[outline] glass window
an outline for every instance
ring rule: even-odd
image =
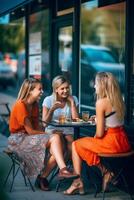
[[[49,31],[50,33],[49,26],[49,10],[47,9],[33,14],[30,16],[29,29],[29,75],[39,78],[42,78],[42,82],[44,87],[45,93],[49,93],[51,88],[50,72],[49,55]]]
[[[22,61],[21,57],[24,52],[25,46],[25,19],[24,17],[17,19],[14,10],[14,14],[13,11],[10,15],[8,14],[0,18],[0,39],[1,37],[0,44],[0,89],[2,88],[1,87],[5,89],[9,87],[14,91],[17,91],[25,77],[25,56],[23,60]],[[15,89],[12,88],[14,87]]]
[[[124,60],[125,38],[125,6],[126,6],[125,2],[110,5],[103,7],[98,7],[98,1],[94,0],[82,4],[81,7],[81,45],[80,47],[81,51],[80,70],[81,74],[80,75],[81,79],[80,84],[81,82],[80,89],[80,95],[81,109],[87,109],[94,110],[95,105],[94,88],[94,80],[95,76],[98,71],[108,71],[113,73],[117,78],[121,86],[122,94],[124,94],[124,79],[125,79],[124,75],[125,69]]]
[[[72,82],[72,26],[66,26],[68,27],[63,27],[59,29],[59,57],[58,61],[59,69],[60,73],[64,75],[66,78]]]

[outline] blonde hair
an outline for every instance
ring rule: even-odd
[[[53,91],[54,101],[57,101],[57,96],[56,89],[60,87],[62,84],[66,83],[66,82],[70,85],[70,83],[68,79],[66,79],[63,75],[59,75],[57,76],[53,79],[52,84]],[[69,88],[69,93],[70,91],[70,87]]]
[[[41,84],[41,81],[37,79],[33,78],[27,78],[29,79],[25,79],[24,82],[23,82],[18,95],[17,100],[26,100],[29,96],[31,91],[35,88],[37,84]]]
[[[115,110],[117,114],[117,116],[120,120],[124,119],[125,111],[125,107],[121,93],[119,86],[119,85],[116,79],[113,75],[112,73],[108,72],[98,72],[96,76],[96,82],[97,82],[99,86],[98,85],[98,90],[97,99],[103,98],[107,97],[109,99],[112,106]]]

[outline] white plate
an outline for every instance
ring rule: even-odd
[[[73,124],[92,124],[90,121],[86,122],[85,121],[81,121],[79,122],[70,122]]]
[[[70,123],[75,124],[82,124],[84,122],[72,122],[74,121],[70,122]]]
[[[53,122],[59,123],[59,120],[54,120]]]
[[[91,122],[93,121],[84,122],[86,121],[73,122],[75,121],[67,121],[63,124],[88,124],[95,125],[95,124]],[[59,123],[59,120],[54,120],[54,122]]]

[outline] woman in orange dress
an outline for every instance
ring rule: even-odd
[[[75,179],[72,184],[64,193],[68,195],[73,194],[77,191],[81,194],[85,193],[84,192],[84,187],[83,182],[81,178],[81,168],[82,160],[86,161],[89,166],[93,166],[94,165],[98,167],[104,175],[103,182],[103,188],[105,190],[107,183],[112,179],[111,172],[107,171],[104,166],[100,163],[100,159],[97,153],[117,153],[126,152],[130,151],[131,147],[128,141],[125,131],[123,127],[124,122],[125,108],[117,80],[115,78],[111,73],[105,72],[101,72],[96,75],[95,84],[95,88],[97,97],[96,106],[96,132],[94,137],[86,137],[77,140],[73,142],[72,147],[72,157],[74,169],[75,173],[79,175],[79,178]]]

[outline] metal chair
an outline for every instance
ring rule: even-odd
[[[98,154],[101,160],[101,162],[106,168],[108,170],[114,173],[114,177],[108,184],[106,189],[102,191],[103,193],[103,200],[105,199],[105,193],[108,188],[110,185],[111,184],[115,186],[115,184],[114,183],[120,180],[123,185],[123,186],[125,190],[129,195],[131,200],[133,200],[133,198],[130,191],[129,185],[124,172],[127,170],[127,166],[129,166],[131,162],[132,164],[132,160],[134,157],[134,152],[132,149],[132,151],[125,153],[109,154]],[[97,193],[96,194],[97,196]]]
[[[27,181],[28,181],[31,188],[34,193],[35,191],[34,186],[32,184],[29,177],[26,175],[23,169],[22,164],[22,160],[18,155],[16,152],[12,152],[11,150],[7,149],[6,148],[3,152],[10,157],[10,158],[12,162],[12,164],[5,180],[3,185],[4,187],[7,183],[9,177],[12,173],[12,180],[10,188],[10,192],[12,191],[13,185],[16,177],[20,169],[22,175],[24,179],[25,184],[27,187]]]
[[[9,136],[9,124],[8,123],[10,114],[10,110],[9,103],[3,102],[1,103],[0,104],[0,129],[1,133],[7,137]]]

